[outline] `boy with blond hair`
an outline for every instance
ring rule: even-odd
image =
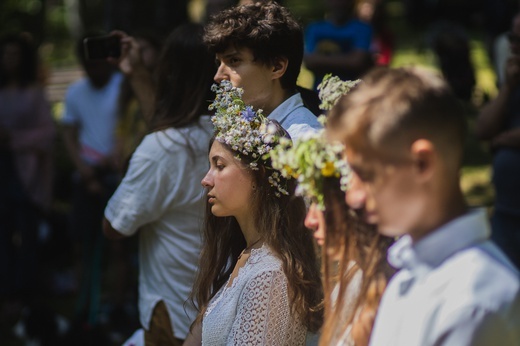
[[[337,120],[340,125],[339,133],[346,144],[346,158],[360,181],[352,185],[346,197],[348,204],[359,211],[369,223],[377,223],[380,233],[400,239],[389,249],[388,258],[391,265],[400,270],[391,280],[383,296],[369,345],[458,345],[519,345],[520,307],[520,290],[519,273],[496,245],[489,240],[490,228],[484,210],[471,210],[466,204],[459,182],[466,123],[463,111],[446,83],[436,75],[419,69],[395,69],[377,69],[368,74],[358,88],[341,101],[336,111]]]

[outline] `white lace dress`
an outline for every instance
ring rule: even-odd
[[[231,286],[224,285],[210,302],[203,319],[202,326],[202,345],[267,345],[271,346],[282,345],[305,345],[306,328],[291,315],[290,310],[287,283],[287,279],[282,269],[282,263],[266,245],[258,249],[253,249],[245,265],[240,269]]]

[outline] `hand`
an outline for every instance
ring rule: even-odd
[[[138,42],[133,37],[128,35],[122,31],[113,31],[109,34],[120,37],[121,47],[121,55],[119,59],[109,58],[108,57],[108,61],[119,66],[120,71],[126,75],[131,75],[136,71],[134,70],[145,68],[141,56],[141,48]]]
[[[520,56],[516,55],[513,55],[507,60],[505,70],[505,78],[506,82],[510,87],[514,87],[518,85],[520,82]]]

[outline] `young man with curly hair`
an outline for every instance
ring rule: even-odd
[[[251,105],[256,109],[262,109],[269,118],[278,121],[289,133],[293,139],[310,130],[322,128],[315,116],[305,105],[296,83],[301,67],[303,56],[303,29],[286,8],[274,2],[269,1],[229,8],[213,16],[206,26],[204,40],[216,57],[218,70],[214,78],[217,83],[227,79],[236,87],[244,88],[243,99],[245,103]]]

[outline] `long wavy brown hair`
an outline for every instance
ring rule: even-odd
[[[261,161],[258,165],[259,170],[251,170],[248,165],[251,159],[246,156],[241,156],[240,164],[251,173],[256,190],[251,205],[255,213],[254,217],[257,228],[263,237],[264,241],[282,261],[282,267],[287,279],[291,309],[293,314],[311,331],[316,332],[321,327],[323,319],[323,292],[315,243],[310,232],[304,225],[306,207],[302,198],[294,196],[294,181],[284,181],[290,194],[279,197],[275,195],[275,190],[268,181],[272,169],[269,161]],[[192,294],[192,301],[198,309],[199,313],[195,323],[201,322],[210,300],[228,280],[242,250],[246,247],[246,243],[236,219],[232,217],[216,217],[211,212],[211,207],[207,203],[205,216],[204,237],[199,269]],[[278,123],[274,122],[280,133],[288,136]],[[239,154],[223,144],[229,150],[235,154]]]
[[[322,249],[322,260],[323,282],[325,294],[325,320],[319,345],[328,345],[332,344],[344,335],[348,326],[352,326],[350,336],[356,346],[367,345],[370,336],[378,306],[387,282],[393,271],[386,261],[386,251],[393,240],[379,234],[375,226],[365,223],[348,206],[345,201],[345,193],[341,191],[339,179],[326,177],[323,187],[325,207],[324,215],[326,231],[325,243]],[[357,295],[353,297],[347,296],[348,288],[357,273],[361,273],[361,282]]]

